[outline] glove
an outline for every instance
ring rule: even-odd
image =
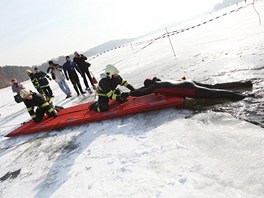
[[[128,101],[127,98],[122,97],[122,95],[119,95],[116,97],[116,101],[121,104],[127,102]]]
[[[123,92],[121,95],[122,98],[127,99],[130,95],[130,93],[128,92]]]

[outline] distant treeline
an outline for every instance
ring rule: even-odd
[[[215,5],[214,10],[215,11],[222,9],[226,7],[228,7],[234,4],[236,4],[243,1],[247,1],[245,0],[223,0],[222,3],[219,3]]]
[[[30,69],[30,67],[20,66],[3,66],[5,67],[0,67],[0,88],[3,88],[11,85],[11,79],[14,78],[15,78],[20,82],[24,81],[29,79],[25,71],[26,69]]]

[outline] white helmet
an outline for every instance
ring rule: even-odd
[[[24,99],[30,95],[31,95],[31,92],[29,90],[25,89],[21,89],[20,93],[19,91],[20,96]]]
[[[28,69],[27,68],[26,72],[28,75],[32,73],[32,71]]]
[[[120,73],[119,72],[119,71],[114,65],[108,64],[105,69],[105,74],[111,78],[112,78],[112,75]]]

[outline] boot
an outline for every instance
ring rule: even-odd
[[[81,93],[81,94],[85,94],[86,92],[83,91],[80,83],[77,84],[79,89]]]

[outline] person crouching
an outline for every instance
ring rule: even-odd
[[[42,121],[45,115],[45,113],[49,116],[47,117],[52,117],[56,118],[58,116],[57,112],[40,94],[30,91],[26,89],[22,89],[20,92],[20,96],[24,99],[24,104],[26,105],[28,112],[33,120],[33,121],[37,123]]]
[[[105,69],[105,73],[102,77],[97,88],[97,92],[99,97],[97,102],[94,103],[89,106],[89,110],[94,110],[98,112],[103,112],[108,110],[109,108],[109,99],[114,100],[121,104],[122,103],[126,102],[127,100],[128,95],[126,94],[122,94],[118,88],[116,87],[119,85],[123,86],[127,88],[131,91],[135,90],[133,86],[129,84],[125,79],[124,81],[120,75],[119,76],[119,71],[114,65],[108,64]]]

